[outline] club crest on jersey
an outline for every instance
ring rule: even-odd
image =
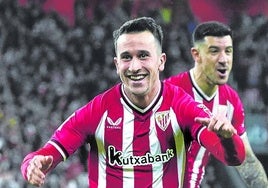
[[[114,121],[109,117],[107,117],[107,121],[110,126],[107,127],[110,128],[120,128],[118,125],[121,123],[122,119],[122,117],[119,118],[115,121]]]
[[[159,127],[160,128],[164,131],[165,131],[168,126],[170,122],[170,116],[169,111],[164,111],[160,112],[156,112],[155,117],[156,123]]]

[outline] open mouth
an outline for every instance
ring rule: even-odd
[[[225,69],[217,69],[219,70],[216,70],[222,74],[224,74],[228,71]]]
[[[218,74],[221,78],[225,78],[228,74],[228,69],[217,69]]]
[[[135,81],[139,81],[144,79],[146,76],[145,74],[140,74],[138,75],[131,75],[127,76],[132,80]]]

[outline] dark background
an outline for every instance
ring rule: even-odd
[[[190,54],[192,29],[201,21],[218,20],[230,25],[235,32],[234,43],[234,62],[233,69],[229,82],[238,92],[244,104],[246,112],[246,122],[247,132],[254,151],[268,173],[268,50],[268,2],[264,0],[188,0],[179,0],[175,1],[167,0],[126,0],[122,1],[114,0],[0,0],[0,147],[0,187],[7,188],[24,188],[31,187],[23,181],[20,172],[20,164],[23,158],[27,153],[40,147],[48,140],[52,132],[76,109],[84,104],[98,94],[119,81],[113,63],[114,51],[112,37],[112,31],[120,26],[126,20],[139,16],[152,16],[164,29],[164,50],[168,57],[165,71],[162,78],[187,70],[194,65]],[[87,187],[86,157],[88,147],[84,146],[66,162],[59,165],[48,177],[46,183],[43,187],[52,188],[80,188]],[[245,187],[232,167],[224,167],[213,159],[207,169],[207,173],[202,188]]]

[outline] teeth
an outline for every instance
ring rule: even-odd
[[[135,80],[140,80],[144,78],[146,76],[142,75],[137,75],[133,76],[130,76],[130,79]]]

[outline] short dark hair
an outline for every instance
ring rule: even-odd
[[[113,33],[114,45],[116,50],[117,46],[117,41],[120,35],[127,33],[131,33],[147,31],[151,32],[155,38],[156,38],[159,43],[161,48],[162,48],[163,34],[163,32],[161,26],[157,24],[153,18],[149,17],[142,17],[131,20],[130,20],[124,23],[119,29],[114,31]]]
[[[197,26],[194,31],[192,35],[192,40],[193,44],[199,41],[205,40],[203,39],[207,36],[209,36],[220,37],[230,35],[232,39],[233,35],[232,31],[230,27],[220,22],[214,21],[207,21],[209,22],[204,22],[198,25]]]

